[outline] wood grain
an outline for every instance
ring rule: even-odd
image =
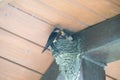
[[[0,7],[4,7],[3,6],[8,4],[10,2],[14,0],[0,0]]]
[[[88,10],[87,10],[84,8],[77,5],[73,2],[72,2],[69,0],[61,0],[63,1],[59,0],[38,0],[48,5],[49,6],[54,8],[57,9],[57,10],[62,12],[68,15],[75,17],[77,19],[79,20],[77,21],[80,21],[88,25],[92,25],[99,22],[105,20],[103,18],[93,13]]]
[[[106,77],[106,80],[114,80],[108,77]]]
[[[117,79],[118,80],[120,80],[120,76],[119,78],[120,74],[120,60],[118,61],[116,61],[108,64],[106,68],[106,73],[111,76]]]
[[[29,15],[22,12],[8,5],[2,8],[0,8],[0,26],[6,29],[19,35],[26,38],[39,44],[43,46],[45,45],[48,37],[50,33],[53,28],[53,27],[41,21],[34,18],[35,17],[29,16]]]
[[[23,10],[29,13],[38,17],[43,20],[47,21],[48,23],[55,24],[62,24],[60,25],[64,26],[64,28],[70,29],[74,31],[77,31],[87,27],[87,25],[80,22],[73,17],[70,16],[66,14],[61,13],[61,11],[59,11],[53,8],[48,6],[43,3],[42,3],[38,0],[15,0],[17,1],[13,1],[13,2],[9,4],[15,5],[14,6]]]
[[[110,1],[116,5],[118,5],[120,8],[120,0],[108,0]]]
[[[49,51],[47,51],[43,54],[41,54],[41,53],[43,49],[43,48],[37,46],[31,43],[30,43],[27,41],[13,35],[7,32],[0,29],[0,56],[4,57],[16,62],[17,63],[21,64],[25,66],[40,72],[43,73],[46,71],[52,62],[53,60],[52,56]]]
[[[33,44],[28,41],[23,39],[3,30],[0,30],[0,56],[2,56],[22,65],[45,74],[45,72],[49,66],[52,62],[53,58],[49,51],[47,51],[43,54],[41,54],[41,52],[43,48],[41,47],[40,46],[44,46],[47,40],[49,35],[53,28],[53,26],[51,25],[57,24],[61,24],[63,28],[69,29],[74,31],[78,31],[83,29],[89,26],[90,25],[95,24],[99,22],[112,17],[118,14],[120,14],[120,0],[61,0],[31,0],[15,0],[8,5],[5,5],[11,1],[13,0],[2,0],[5,2],[0,2],[0,27],[2,27],[8,30],[9,31],[14,33],[35,43],[41,45],[39,46],[38,46]],[[0,59],[0,80],[38,80],[40,76],[39,75],[24,68],[14,64],[6,61],[2,59]],[[118,79],[119,80],[120,79],[119,74],[119,67],[120,62],[116,62],[114,63],[110,63],[106,69],[108,75],[109,75]],[[111,80],[111,79],[107,77],[107,80]]]
[[[120,14],[120,7],[116,5],[113,4],[107,0],[73,0],[75,1],[81,5],[82,5],[88,8],[89,9],[93,10],[94,11],[100,15],[106,17],[104,18],[109,18],[118,14]]]
[[[25,69],[19,66],[9,62],[0,58],[0,80],[39,80],[41,76],[41,75],[35,73],[31,71]]]

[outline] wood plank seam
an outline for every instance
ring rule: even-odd
[[[56,12],[62,14],[60,15],[65,16],[71,18],[71,20],[74,20],[79,23],[79,25],[85,26],[89,26],[89,25],[77,19],[72,16],[67,14],[67,15],[64,13],[60,11],[59,11],[56,9],[40,1],[39,1],[41,4],[46,6],[47,7],[51,8],[51,10],[56,11]],[[19,8],[18,8],[15,6],[9,3],[8,5],[9,5],[23,12],[27,13],[31,15],[33,14],[30,14],[30,13],[23,10]],[[55,24],[50,24],[53,22],[49,23],[51,21],[47,22],[49,25],[53,26]],[[35,16],[37,18],[41,20],[42,21],[46,22],[46,21],[39,18]]]
[[[61,12],[68,15],[73,17],[79,20],[80,21],[85,23],[90,26],[91,25],[95,24],[93,23],[98,23],[103,20],[105,19],[103,18],[99,16],[98,16],[92,12],[83,8],[84,7],[79,6],[75,4],[74,3],[74,2],[68,0],[60,1],[59,2],[54,0],[51,1],[47,0],[43,1],[43,0],[38,1],[40,2],[40,1],[46,4],[50,7],[56,9]],[[93,20],[93,18],[96,18],[96,20]],[[75,13],[72,12],[73,10],[74,12]]]
[[[41,22],[41,19],[35,16],[34,16],[31,14],[27,12],[25,13],[31,16],[32,16],[37,19],[38,18]],[[42,45],[39,45],[36,43],[32,41],[33,42],[32,43],[36,45],[40,46]],[[27,39],[25,37],[25,41],[26,40],[30,42],[32,42]],[[116,80],[118,79],[114,79],[112,80]],[[23,11],[24,13],[26,12],[24,11]],[[20,38],[22,38],[21,35]],[[21,9],[20,8],[20,10],[21,10]],[[43,20],[43,22],[44,22],[44,21]],[[51,23],[51,25],[52,25],[52,24]],[[18,34],[18,36],[19,36],[19,35]],[[24,38],[23,37],[23,39],[24,39]]]
[[[40,75],[44,75],[44,74],[40,72],[30,68],[20,64],[16,62],[11,60],[4,57],[0,56],[0,58],[7,61],[17,65],[22,67],[26,69],[36,73]]]
[[[43,22],[51,26],[52,26],[54,25],[44,20],[39,18],[39,17],[33,15],[28,12],[25,11],[21,9],[16,7],[13,5],[9,3],[8,4],[8,5],[24,13],[29,15],[30,16],[34,17],[34,18]]]
[[[72,19],[73,20],[74,20],[80,24],[81,25],[85,26],[89,26],[91,25],[87,24],[84,22],[80,20],[79,20],[71,15],[65,13],[58,10],[51,6],[50,6],[43,2],[39,0],[39,1],[41,4],[46,6],[47,7],[52,8],[50,9],[59,13],[64,16],[66,16]]]
[[[25,57],[25,59],[27,59],[27,61],[24,62],[23,60],[24,58],[19,58],[19,57],[17,58],[17,56],[14,56],[14,55],[9,55],[9,54],[13,54],[14,52],[15,51],[15,55],[17,55],[17,52],[14,49],[19,49],[20,47],[14,48],[14,49],[12,49],[14,46],[13,47],[11,46],[11,47],[7,47],[7,48],[10,48],[10,50],[12,50],[13,52],[10,51],[10,52],[9,52],[9,49],[6,50],[4,46],[4,43],[5,43],[5,45],[7,46],[6,43],[8,43],[6,42],[7,40],[3,41],[3,50],[0,51],[3,52],[0,56],[4,57],[12,61],[15,61],[16,63],[21,64],[20,66],[22,65],[28,67],[29,69],[35,70],[41,73],[44,74],[45,71],[47,70],[47,68],[46,69],[44,69],[45,67],[49,67],[50,64],[49,65],[46,65],[46,63],[48,63],[49,61],[46,62],[44,66],[42,65],[44,63],[40,64],[41,62],[45,62],[41,60],[46,60],[46,59],[49,60],[49,56],[48,59],[47,58],[44,58],[44,59],[39,59],[40,57],[36,57],[39,56],[39,55],[36,56],[36,55],[34,56],[34,53],[38,53],[39,54],[40,53],[41,56],[42,56],[41,51],[43,49],[40,47],[30,43],[30,42],[23,40],[23,44],[24,44],[24,41],[29,44],[28,45],[31,44],[31,45],[33,48],[31,48],[31,52],[30,53],[33,54],[33,56],[32,55],[28,55],[28,57],[30,57],[30,58],[26,58],[25,55],[21,55],[21,57],[23,56],[23,57]],[[22,41],[22,39],[12,34],[1,29],[1,27],[0,26],[1,34],[3,34],[3,35],[6,34],[6,36],[5,36],[6,38],[5,39],[7,39],[8,36],[7,35],[11,35],[11,37],[14,37],[12,39],[15,39],[15,37],[16,37],[16,41],[17,39],[20,39],[20,41]],[[26,51],[24,52],[24,50],[26,50],[27,48],[18,50],[18,55],[19,53],[23,53],[24,54],[24,53],[29,53],[29,52],[26,52]],[[8,54],[8,56],[3,56],[5,55]],[[6,53],[7,50],[9,53]],[[4,31],[4,33],[1,32]],[[4,39],[1,39],[1,40],[4,40]],[[5,52],[4,52],[4,49],[5,49]],[[47,55],[47,54],[44,54],[44,55]],[[20,50],[22,50],[22,52]],[[13,57],[13,59],[11,57]],[[28,65],[26,63],[28,63]],[[32,66],[34,64],[34,66]],[[49,52],[49,51],[46,51]],[[2,37],[3,38],[3,36]],[[12,43],[10,42],[10,43]],[[13,43],[14,44],[14,42]],[[30,47],[28,46],[28,47]],[[38,48],[36,49],[36,48]],[[14,57],[16,57],[14,58]],[[52,61],[50,60],[50,61]],[[34,63],[34,62],[36,62]],[[12,44],[11,45],[12,45]],[[19,46],[19,45],[18,45]],[[12,48],[11,48],[12,47]],[[35,48],[34,48],[35,47]],[[40,48],[41,48],[41,49]],[[33,50],[32,50],[33,49]],[[39,50],[40,49],[40,50]],[[27,50],[28,51],[28,50]],[[20,52],[19,52],[20,51]],[[2,55],[3,54],[3,55]],[[44,56],[45,57],[45,56]],[[47,57],[47,56],[46,56]],[[51,62],[50,63],[51,63]],[[32,63],[33,63],[33,64]],[[32,64],[32,65],[31,64]],[[45,66],[46,65],[46,66]],[[35,66],[36,66],[36,67]],[[43,71],[44,70],[44,71]]]
[[[38,71],[35,70],[27,67],[18,63],[15,62],[4,57],[0,56],[0,58],[1,58],[8,61],[20,66],[32,71],[37,73],[41,75],[44,75]],[[0,28],[0,29],[5,31],[11,34],[21,38],[27,41],[40,47],[41,47],[41,45],[38,44],[27,39],[16,34],[5,29],[1,27]],[[114,80],[118,80],[117,79],[111,76],[106,74],[106,76]],[[42,46],[42,47],[43,47],[44,46]]]
[[[40,47],[42,46],[29,40],[16,34],[5,29],[1,27],[0,28],[1,29],[11,34],[21,38],[25,40],[34,44]],[[115,78],[111,76],[106,74],[106,76],[114,80],[118,80],[116,79]]]
[[[113,79],[113,80],[117,80],[117,79],[107,74],[106,75],[107,77]]]
[[[19,35],[12,32],[8,30],[3,28],[4,27],[0,27],[0,29],[5,31],[15,36],[23,39],[24,40],[28,41],[29,42],[42,48],[43,48],[45,47],[37,43],[25,38]],[[47,50],[49,50],[48,48]]]
[[[41,75],[40,75],[31,71],[24,68],[20,66],[16,65],[1,58],[0,59],[0,80],[41,80],[39,79],[43,76]]]
[[[40,72],[25,66],[15,62],[11,60],[1,56],[0,57],[1,58],[12,63],[22,67],[36,73],[41,75],[45,75],[44,74]],[[0,28],[0,29],[5,31],[11,34],[21,38],[31,43],[31,41],[27,40],[27,39],[20,36],[5,29],[1,27]],[[106,75],[106,76],[114,80],[118,80],[117,79],[107,74]],[[34,44],[40,47],[42,47],[40,45],[32,42]]]
[[[31,42],[31,41],[25,38],[18,35],[7,30],[1,27],[0,28],[1,29],[9,33],[21,38],[30,42]],[[106,76],[114,80],[118,80],[116,79],[115,78],[111,76],[106,74]],[[32,43],[39,46],[40,48],[41,46],[40,45],[33,42]]]

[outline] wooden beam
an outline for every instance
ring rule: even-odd
[[[105,78],[105,74],[104,67],[102,67],[91,62],[87,60],[83,59],[82,62],[81,67],[79,80],[107,80]]]
[[[100,23],[92,26],[88,28],[78,32],[75,34],[77,37],[77,38],[81,39],[81,43],[78,45],[80,45],[80,49],[82,48],[83,53],[85,53],[87,58],[88,58],[90,58],[86,60],[86,57],[84,60],[83,58],[81,73],[79,74],[82,74],[82,77],[79,77],[79,80],[105,80],[105,74],[104,67],[104,63],[113,62],[111,61],[119,60],[120,58],[120,29],[119,25],[120,27],[120,15],[118,15],[110,19]],[[51,75],[46,75],[49,76]],[[53,80],[55,80],[54,78]]]
[[[46,72],[42,77],[41,80],[49,80],[47,79],[52,80],[57,80],[57,79],[59,72],[59,67],[55,61],[51,64],[51,65]]]
[[[84,30],[77,33],[76,33],[79,39],[80,37],[82,41],[80,45],[81,45],[82,49],[88,57],[95,60],[96,61],[98,61],[104,63],[113,62],[111,61],[119,60],[120,58],[120,34],[119,36],[120,32],[120,22],[119,24],[120,20],[120,15],[118,15],[108,20],[104,21],[103,22],[92,26]]]

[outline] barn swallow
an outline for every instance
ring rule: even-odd
[[[42,54],[45,50],[46,52],[46,48],[47,50],[50,45],[53,49],[54,48],[54,44],[60,36],[64,36],[66,34],[59,28],[54,28],[54,29],[50,35],[46,44],[42,52]]]

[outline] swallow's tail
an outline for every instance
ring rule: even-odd
[[[44,48],[41,53],[44,53],[46,49]]]
[[[49,46],[48,43],[47,43],[41,53],[43,53],[47,50]]]

